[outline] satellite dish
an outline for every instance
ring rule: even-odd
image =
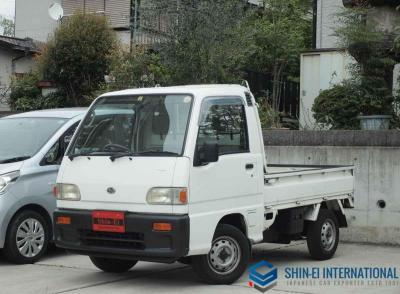
[[[49,15],[52,19],[57,21],[61,19],[63,16],[63,10],[62,6],[58,3],[52,3],[49,7],[48,11]]]

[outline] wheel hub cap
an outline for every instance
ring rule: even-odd
[[[30,218],[25,220],[21,223],[17,229],[16,238],[16,244],[19,251],[21,255],[25,257],[30,258],[34,257],[40,253],[43,247],[45,241],[45,237],[43,225],[37,220],[33,218]]]
[[[239,245],[237,241],[228,236],[220,237],[213,241],[212,247],[208,255],[208,261],[210,266],[213,271],[219,274],[228,274],[235,270],[238,265],[240,261],[241,252]]]
[[[332,249],[335,243],[336,239],[336,231],[335,224],[329,219],[328,219],[323,223],[321,231],[321,237],[322,247],[326,250],[328,251]]]

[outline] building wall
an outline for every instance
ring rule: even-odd
[[[15,24],[15,37],[24,38],[28,37],[40,41],[45,42],[57,26],[57,21],[51,19],[48,13],[48,9],[51,4],[55,2],[61,3],[61,0],[16,0],[16,8],[15,15],[16,13]]]
[[[19,74],[30,72],[34,68],[35,64],[34,59],[30,56],[23,57],[18,59],[13,62],[12,60],[22,55],[16,52],[2,49],[0,49],[0,92],[2,93],[10,87],[11,79],[12,75],[16,73],[21,73]],[[0,103],[0,111],[8,110],[8,106],[4,103]]]
[[[316,129],[320,126],[317,125],[313,116],[312,107],[316,98],[322,90],[329,89],[332,85],[337,84],[350,77],[349,65],[354,62],[351,56],[347,54],[345,50],[331,50],[327,51],[322,51],[303,53],[301,56],[300,91],[299,120],[300,129]]]
[[[355,165],[355,208],[346,210],[347,219],[350,227],[341,231],[341,239],[354,242],[368,242],[382,244],[393,244],[400,245],[400,161],[400,133],[396,131],[379,132],[363,131],[339,131],[317,132],[285,131],[265,131],[264,135],[265,147],[268,163],[287,164],[340,165]],[[377,203],[381,200],[386,202],[385,208],[380,208]]]
[[[342,0],[317,0],[317,19],[316,42],[316,49],[329,48],[336,48],[340,47],[337,39],[334,35],[335,28],[339,25],[336,14],[343,10],[344,8]]]

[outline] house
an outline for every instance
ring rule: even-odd
[[[49,7],[53,3],[61,3],[61,0],[15,0],[15,37],[20,38],[29,38],[43,42],[46,42],[49,36],[54,30],[58,25],[57,21],[51,18],[48,12]]]
[[[33,57],[39,53],[39,44],[31,39],[25,38],[26,39],[12,37],[0,36],[0,111],[9,110],[6,101],[10,92],[9,90],[12,76],[19,76],[32,70],[35,64]]]
[[[338,21],[337,14],[343,10],[354,5],[360,1],[354,0],[314,0],[314,35],[313,37],[314,49],[301,54],[300,100],[300,114],[299,121],[301,129],[314,129],[318,127],[315,122],[311,109],[315,99],[321,91],[329,88],[333,85],[339,83],[350,76],[349,69],[349,65],[355,62],[351,56],[347,53],[345,48],[341,48],[339,41],[335,35],[335,30],[341,25]],[[400,17],[400,11],[396,10],[396,6],[400,4],[398,0],[368,0],[375,8],[372,14],[367,15],[379,24],[378,25],[387,32],[392,32],[397,21]],[[396,65],[394,73],[394,80],[397,80],[400,65]]]

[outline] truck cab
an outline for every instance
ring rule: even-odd
[[[128,90],[104,94],[95,100],[74,136],[61,165],[55,190],[58,208],[54,215],[56,245],[74,252],[90,256],[93,263],[102,270],[116,272],[127,271],[139,261],[170,262],[180,261],[192,264],[193,268],[206,282],[221,284],[232,283],[245,271],[250,257],[251,245],[265,241],[278,242],[307,238],[307,231],[313,231],[311,254],[320,259],[331,258],[337,246],[339,226],[346,226],[343,206],[351,206],[353,187],[352,167],[268,167],[256,102],[249,89],[238,85],[202,85]],[[295,230],[291,225],[293,217],[296,221]]]

